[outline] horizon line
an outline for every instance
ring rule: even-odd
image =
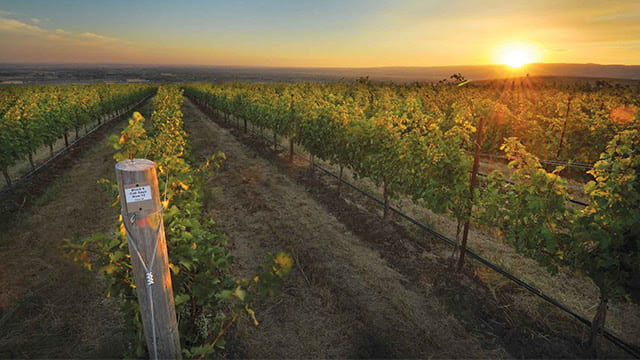
[[[206,67],[229,68],[264,69],[389,69],[402,68],[406,69],[411,68],[440,68],[463,67],[509,67],[509,65],[503,64],[490,64],[464,65],[460,64],[448,65],[396,65],[374,66],[303,66],[291,65],[287,66],[259,65],[232,65],[210,64],[194,64],[172,63],[148,63],[102,62],[8,62],[0,61],[0,66],[5,65],[32,66],[62,66],[60,65],[69,66],[77,65],[88,66],[139,66],[160,67],[164,66],[169,67]],[[531,66],[546,65],[572,65],[577,66],[584,65],[611,66],[624,66],[629,67],[640,66],[640,64],[625,64],[615,63],[611,64],[591,63],[559,63],[537,62],[525,64],[520,69],[511,69],[514,71],[522,70],[527,67]]]

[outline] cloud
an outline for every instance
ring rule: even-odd
[[[41,19],[37,18],[30,18],[30,21],[35,24],[39,24],[43,21]]]
[[[633,22],[640,21],[640,12],[635,13],[624,13],[610,14],[602,16],[596,16],[592,18],[593,21],[600,22],[613,22],[611,23],[631,21]]]
[[[75,62],[99,62],[118,61],[127,54],[140,56],[141,50],[128,41],[91,32],[76,32],[63,29],[49,29],[20,20],[0,17],[0,48],[4,50],[0,52],[0,61],[26,61],[39,62],[43,61],[54,62],[68,62],[71,58]]]
[[[0,18],[0,32],[4,32],[24,34],[39,35],[46,35],[47,31],[37,26],[28,24],[14,19]]]
[[[26,23],[19,20],[0,17],[0,32],[11,33],[14,35],[28,35],[37,36],[49,39],[54,39],[87,43],[110,43],[114,44],[119,43],[124,44],[128,44],[128,42],[118,39],[89,32],[79,33],[68,31],[63,29],[47,30],[39,26]]]
[[[125,43],[122,40],[115,38],[105,36],[89,32],[79,34],[76,36],[80,39],[99,42],[121,42]]]

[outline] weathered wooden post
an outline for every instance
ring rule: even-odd
[[[123,222],[126,230],[143,325],[143,329],[151,359],[181,359],[181,354],[179,336],[170,273],[168,263],[168,256],[162,216],[162,208],[155,162],[144,159],[135,159],[118,162],[115,167],[122,211]]]
[[[473,208],[474,190],[476,186],[478,170],[479,170],[479,157],[482,145],[482,136],[484,117],[480,116],[479,120],[476,135],[475,143],[474,160],[470,177],[469,197],[466,211],[467,215],[463,228],[462,240],[460,247],[460,253],[457,265],[457,272],[461,272],[464,263],[471,217]]]

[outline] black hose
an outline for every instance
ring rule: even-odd
[[[591,321],[576,313],[556,300],[545,294],[543,292],[489,261],[473,251],[467,248],[466,252],[470,257],[474,259],[527,290],[575,318],[580,322],[589,327],[592,325]],[[455,241],[441,234],[397,209],[390,206],[390,210],[410,222],[431,234],[435,237],[454,247],[458,245]],[[617,346],[629,354],[636,358],[640,358],[640,351],[631,345],[625,342],[607,330],[603,328],[603,336]],[[381,205],[385,205],[383,201],[375,196],[340,178],[332,172],[316,164],[313,165],[329,175],[333,177]],[[302,158],[308,161],[305,157],[300,157]]]

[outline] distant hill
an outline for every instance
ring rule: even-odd
[[[46,84],[110,82],[126,82],[134,79],[138,82],[188,82],[205,81],[218,82],[237,81],[260,82],[287,82],[351,80],[366,76],[376,81],[413,82],[418,81],[431,82],[447,79],[453,74],[461,73],[465,78],[472,80],[485,80],[525,76],[606,79],[640,80],[640,65],[557,64],[540,64],[528,64],[520,69],[514,70],[502,65],[415,67],[334,68],[298,68],[211,66],[126,65],[122,64],[0,64],[0,83],[35,83]]]
[[[389,67],[367,68],[354,68],[290,69],[294,71],[310,75],[319,74],[326,76],[358,77],[367,76],[374,80],[389,81],[436,81],[449,78],[453,74],[461,73],[466,78],[472,80],[483,80],[525,76],[563,77],[613,79],[640,80],[640,65],[609,65],[587,64],[547,64],[539,63],[527,65],[519,69],[512,69],[503,65],[455,66],[429,67]]]

